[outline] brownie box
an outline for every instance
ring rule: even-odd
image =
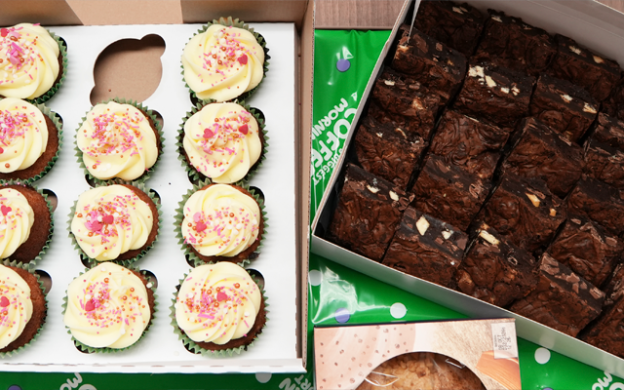
[[[584,363],[620,376],[624,376],[624,360],[572,337],[521,316],[466,295],[403,273],[348,251],[327,241],[324,237],[328,222],[336,205],[336,183],[344,179],[342,168],[348,157],[346,152],[338,162],[312,226],[311,251],[377,279],[475,318],[512,317],[516,319],[518,336]],[[522,18],[527,24],[541,28],[553,34],[558,33],[571,37],[579,44],[616,61],[624,66],[624,53],[621,49],[624,43],[624,14],[595,1],[568,2],[518,0],[510,1],[483,0],[467,2],[485,14],[489,8],[499,10],[510,16]],[[405,0],[384,50],[373,71],[361,102],[367,101],[373,84],[382,67],[391,61],[385,58],[391,50],[400,26],[411,21],[410,2]],[[349,148],[354,129],[366,105],[362,103],[353,119],[353,125],[347,137],[345,150]]]

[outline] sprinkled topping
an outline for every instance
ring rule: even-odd
[[[9,257],[28,239],[31,228],[34,222],[34,213],[25,196],[15,189],[9,188],[4,188],[0,190],[0,258],[4,259]]]
[[[32,303],[30,299],[31,290],[28,284],[12,269],[0,264],[0,348],[3,348],[9,344],[20,336],[26,324],[30,319],[32,315]]]

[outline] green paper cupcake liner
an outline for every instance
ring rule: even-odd
[[[211,179],[200,172],[193,166],[189,162],[186,156],[183,144],[183,139],[185,134],[184,129],[185,124],[190,117],[200,111],[206,106],[218,102],[207,102],[201,101],[194,105],[182,120],[182,122],[178,131],[176,146],[178,153],[178,158],[187,172],[192,182],[196,184],[201,181]],[[230,103],[235,103],[240,105],[247,111],[252,114],[258,123],[259,128],[263,135],[263,146],[261,154],[257,162],[251,167],[246,175],[240,180],[248,182],[257,172],[266,158],[269,145],[269,137],[265,126],[265,121],[256,108],[251,107],[244,102],[236,100]]]
[[[0,259],[0,261],[14,261],[18,263],[21,263],[29,267],[29,269],[34,269],[37,265],[42,259],[50,245],[54,231],[54,214],[51,203],[48,200],[47,194],[44,193],[32,184],[21,180],[7,180],[0,183],[0,189],[7,186],[13,185],[22,186],[34,190],[43,197],[46,203],[50,216],[51,222],[50,227],[46,241],[39,253],[36,257],[28,262],[22,262],[17,260],[13,260],[11,255],[10,257],[4,259]]]
[[[67,73],[68,61],[67,52],[67,48],[65,42],[58,36],[50,30],[46,29],[52,38],[58,43],[60,50],[62,62],[62,70],[61,77],[52,86],[46,93],[40,96],[33,99],[28,99],[26,100],[34,104],[39,104],[43,103],[47,101],[53,96],[54,96],[65,80]]]
[[[105,260],[99,261],[88,256],[84,250],[80,246],[74,235],[71,231],[71,224],[76,211],[76,208],[78,199],[75,200],[70,210],[67,231],[74,247],[79,253],[82,260],[87,264],[89,269],[106,262],[111,262],[125,267],[129,267],[146,255],[158,240],[162,222],[162,215],[161,204],[154,194],[142,183],[132,183],[131,185],[137,188],[149,196],[149,197],[155,205],[158,211],[158,223],[156,236],[153,242],[136,256],[130,259],[124,260]],[[107,183],[109,184],[100,185],[96,187],[109,186],[118,183]]]
[[[264,325],[249,344],[234,348],[214,351],[203,348],[191,339],[178,327],[176,319],[176,312],[175,307],[176,299],[179,289],[183,282],[188,276],[188,273],[180,280],[170,307],[170,313],[171,325],[173,326],[175,334],[177,334],[179,340],[182,340],[184,346],[191,352],[204,356],[214,358],[238,355],[252,347],[255,341],[262,333],[269,319],[268,315],[269,311],[268,309],[269,304],[265,289],[262,289],[262,297],[264,301],[265,321]],[[258,281],[254,276],[250,275],[254,281],[258,286]]]
[[[137,345],[146,335],[153,323],[158,311],[158,299],[155,285],[148,288],[154,293],[154,302],[153,313],[151,314],[150,321],[146,328],[143,331],[141,336],[130,346],[123,348],[108,348],[110,347],[95,348],[84,344],[73,337],[70,329],[66,325],[67,332],[71,337],[71,339],[77,348],[86,353],[115,353],[127,350]],[[63,307],[62,314],[64,318],[67,307],[67,289],[63,299],[62,309]],[[147,276],[145,272],[132,267],[125,267],[129,270],[139,272],[147,279]],[[91,269],[86,267],[85,271],[80,273],[79,277]],[[149,285],[152,282],[148,282]]]
[[[45,317],[43,322],[32,339],[27,342],[26,344],[11,351],[7,352],[0,353],[0,358],[8,358],[13,356],[19,353],[26,348],[31,344],[36,341],[40,334],[42,329],[45,325],[48,309],[48,301],[47,296],[45,293],[45,288],[42,281],[40,280],[39,275],[36,274],[32,268],[28,267],[28,264],[24,264],[16,261],[10,261],[5,259],[5,260],[0,261],[1,264],[8,267],[13,267],[23,269],[27,271],[36,277],[40,288],[43,293],[44,291],[45,309]]]
[[[47,117],[53,122],[57,129],[58,137],[58,146],[57,150],[55,154],[47,164],[42,171],[36,174],[32,177],[23,179],[12,179],[15,180],[19,180],[25,183],[29,184],[35,182],[39,180],[43,177],[52,169],[59,157],[62,147],[63,142],[63,138],[62,123],[60,122],[58,114],[55,112],[50,110],[46,105],[42,103],[38,104],[30,102],[33,104]],[[0,183],[8,182],[8,180],[0,179]]]
[[[152,120],[157,131],[160,139],[158,150],[158,156],[153,166],[146,170],[141,176],[136,179],[128,181],[120,178],[114,178],[106,180],[97,179],[90,173],[85,164],[83,158],[83,152],[79,148],[77,144],[77,135],[79,130],[86,120],[88,114],[93,107],[88,111],[82,119],[78,127],[74,137],[75,151],[75,155],[81,168],[83,169],[88,179],[96,185],[111,184],[123,184],[144,183],[149,179],[157,166],[164,152],[165,139],[161,124],[158,121],[152,110],[133,100],[129,100],[121,98],[111,98],[98,104],[105,104],[112,101],[122,104],[130,104],[143,112]]]
[[[205,180],[193,185],[193,188],[187,191],[179,204],[174,217],[174,222],[176,237],[183,250],[185,255],[192,262],[194,267],[205,264],[212,264],[216,261],[207,262],[199,257],[192,249],[191,245],[186,243],[183,236],[181,227],[184,216],[184,206],[192,194],[198,191],[206,185],[213,184],[210,180]],[[259,254],[260,252],[269,227],[264,202],[246,182],[241,181],[236,183],[231,184],[242,188],[249,192],[260,206],[260,210],[262,214],[263,226],[263,232],[258,246],[255,251],[248,257],[236,263],[243,268],[251,262],[250,256],[254,254]]]
[[[263,67],[263,78],[256,87],[244,93],[233,99],[226,101],[229,102],[236,100],[243,101],[249,99],[257,90],[263,82],[268,71],[270,56],[268,53],[269,50],[266,46],[266,42],[263,36],[253,30],[255,29],[237,18],[233,19],[231,16],[226,18],[222,17],[214,20],[201,27],[194,35],[204,33],[208,28],[214,24],[218,24],[229,27],[234,27],[244,29],[253,34],[259,45],[263,48],[265,56]],[[213,102],[217,102],[217,100],[211,99],[199,99],[196,94],[186,82],[184,75],[184,68],[181,63],[181,75],[186,87],[190,91],[192,103],[199,102],[203,102],[208,103]]]

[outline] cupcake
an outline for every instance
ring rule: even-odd
[[[22,23],[12,27],[0,28],[0,96],[18,98],[31,100],[37,103],[41,103],[53,96],[63,82],[67,66],[66,48],[64,43],[56,36],[37,24]]]
[[[70,234],[82,257],[91,263],[106,261],[117,261],[128,264],[141,258],[151,247],[156,240],[159,228],[159,210],[156,202],[143,187],[121,184],[114,184],[90,189],[80,195],[70,215]]]
[[[0,186],[0,259],[8,259],[23,263],[38,261],[46,250],[50,242],[53,230],[52,212],[46,196],[35,189],[15,182],[10,182]]]
[[[235,103],[210,103],[193,109],[180,128],[178,147],[182,160],[188,168],[193,179],[200,180],[210,179],[216,183],[234,183],[250,176],[249,174],[257,169],[264,157],[265,143],[264,125],[262,120],[255,117],[250,111],[254,111]]]
[[[258,250],[264,233],[265,223],[266,218],[258,196],[252,193],[246,188],[234,185],[220,184],[204,184],[197,186],[184,197],[177,211],[176,222],[176,229],[178,238],[183,248],[195,265],[221,261],[243,264],[247,262],[252,254]]]
[[[222,102],[230,101],[242,96],[247,98],[263,79],[266,69],[264,39],[245,24],[236,20],[222,18],[218,21],[214,21],[201,29],[190,40],[186,45],[182,57],[182,64],[184,80],[191,91],[198,99]]]
[[[19,179],[23,181],[36,181],[45,175],[52,167],[58,158],[62,136],[62,126],[56,115],[43,105],[36,106],[26,101],[15,98],[5,98],[0,100],[0,180]]]
[[[196,267],[182,280],[172,308],[173,326],[189,349],[197,353],[239,353],[253,342],[261,332],[267,320],[266,315],[264,298],[261,290],[244,268],[227,262]]]
[[[0,264],[0,356],[5,353],[13,352],[26,345],[38,335],[40,329],[45,321],[47,310],[47,306],[42,287],[36,275],[20,267]]]
[[[87,170],[87,175],[96,182],[117,181],[146,181],[159,158],[162,148],[163,138],[160,125],[150,110],[136,103],[128,102],[121,100],[111,100],[96,105],[88,112],[76,135],[77,149],[77,154],[80,164]]]
[[[68,286],[63,320],[79,349],[90,352],[109,352],[127,348],[135,344],[143,335],[152,321],[155,310],[155,299],[151,284],[144,275],[137,271],[128,269],[113,263],[102,263],[74,279]]]

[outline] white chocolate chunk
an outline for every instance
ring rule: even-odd
[[[569,48],[570,50],[578,55],[582,54],[581,53],[581,50],[577,47],[570,45]]]
[[[470,67],[469,72],[469,76],[472,77],[484,77],[484,71],[483,67],[479,66],[473,66],[475,67]]]
[[[502,23],[502,22],[501,18],[497,15],[492,15],[492,19],[494,20]]]
[[[482,230],[479,234],[480,237],[482,238],[486,241],[493,245],[499,245],[500,241],[493,236],[493,235],[486,231]]]
[[[491,88],[495,87],[497,85],[495,81],[488,75],[489,76],[485,76],[486,84]]]
[[[382,138],[383,137],[383,133],[376,133],[376,135],[380,138]]]
[[[379,190],[379,189],[375,187],[368,185],[367,184],[367,189],[371,192],[375,194],[380,191]]]
[[[460,14],[463,14],[462,10],[460,8],[456,7],[452,7],[453,11]]]
[[[550,216],[555,217],[557,213],[555,209],[553,208],[551,208],[550,211]]]
[[[597,112],[597,111],[594,107],[587,103],[585,103],[584,106],[583,111],[586,112],[594,114],[598,113]]]
[[[421,216],[419,220],[416,223],[416,227],[418,231],[421,235],[425,235],[426,232],[430,225],[430,224],[426,219],[424,216]]]
[[[467,12],[469,11],[467,9],[463,7],[459,7],[462,11]]]
[[[520,90],[515,86],[512,87],[512,92],[514,96],[517,96],[520,92]]]
[[[501,91],[504,93],[508,94],[510,90],[508,89],[510,88],[505,87],[501,87]]]
[[[570,96],[566,94],[561,94],[563,95],[560,95],[563,100],[569,103],[570,102],[574,99]]]
[[[398,201],[399,200],[399,196],[394,192],[393,191],[389,191],[390,198],[395,201]]]
[[[395,82],[391,80],[384,80],[384,83],[389,86],[394,86],[395,84]]]
[[[540,202],[539,198],[536,195],[528,193],[525,193],[526,195],[534,206],[539,208]]]
[[[593,58],[596,63],[601,64],[599,63],[604,63],[604,60],[600,57],[594,55]]]
[[[446,230],[442,232],[442,236],[447,240],[451,237],[453,233],[450,231]]]
[[[395,131],[399,132],[404,136],[402,137],[407,138],[406,134],[405,133],[402,129],[397,127],[395,130]]]

